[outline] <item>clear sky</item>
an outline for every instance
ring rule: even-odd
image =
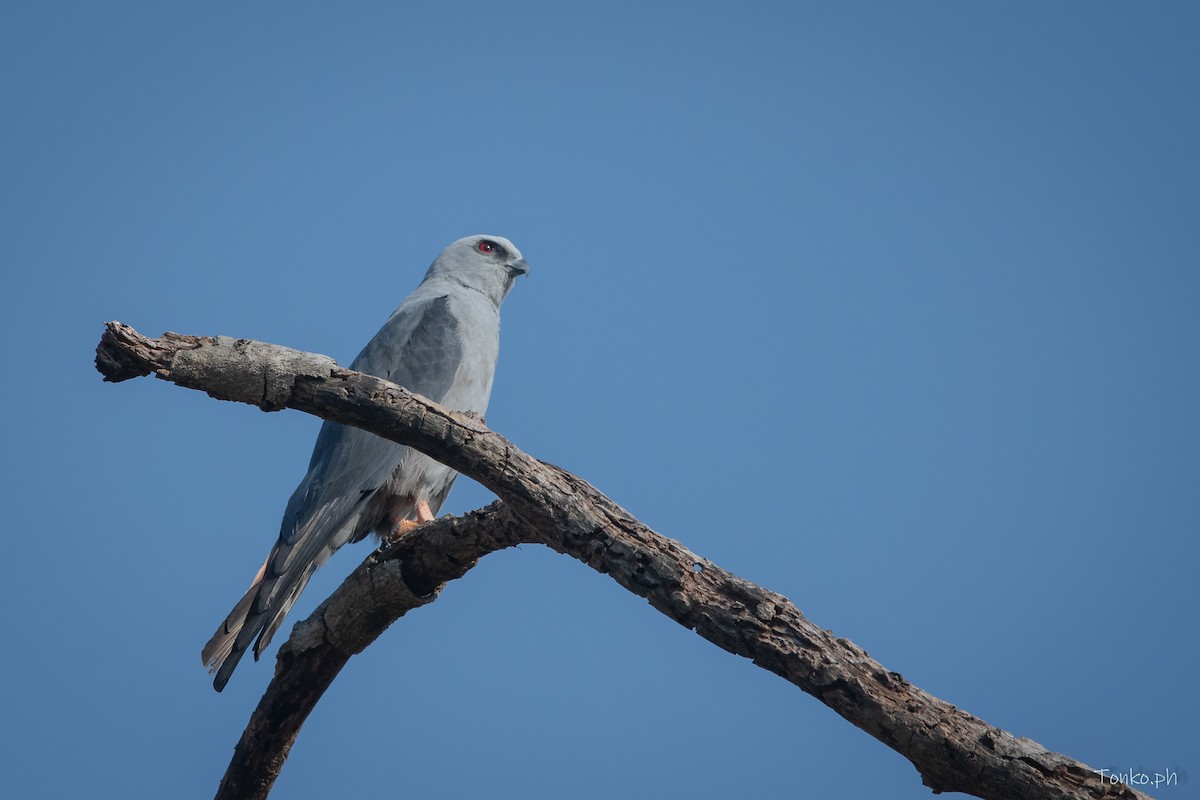
[[[6,3],[0,15],[3,314],[9,325],[4,401],[6,554],[0,572],[7,623],[0,730],[5,796],[25,798],[210,798],[274,662],[244,662],[223,694],[214,694],[198,655],[271,546],[286,499],[303,473],[319,422],[294,411],[268,415],[148,379],[103,385],[91,364],[103,320],[119,319],[155,336],[166,330],[256,338],[351,360],[447,242],[478,231],[512,237],[533,266],[508,299],[489,424],[527,451],[584,476],[651,526],[742,576],[786,595],[811,617],[940,698],[1098,768],[1175,772],[1184,781],[1159,797],[1200,797],[1199,648],[1200,608],[1200,5],[1191,2],[894,3]],[[678,627],[601,575],[537,546],[492,556],[350,663],[306,725],[275,789],[279,798],[929,797],[909,763],[792,686]],[[304,617],[370,550],[363,544],[340,553],[307,589],[291,619]],[[461,513],[491,498],[464,479],[443,510]]]

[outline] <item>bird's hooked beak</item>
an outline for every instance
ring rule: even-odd
[[[529,272],[529,266],[523,257],[508,263],[505,265],[513,277],[519,275],[527,275]]]

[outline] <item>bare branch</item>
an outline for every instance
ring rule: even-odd
[[[489,487],[504,503],[458,520],[440,520],[414,530],[392,548],[372,555],[294,634],[280,652],[276,676],[245,733],[218,797],[264,798],[303,719],[346,661],[410,608],[432,600],[441,584],[464,573],[477,558],[518,541],[537,541],[586,563],[647,600],[658,610],[717,645],[783,677],[910,760],[934,792],[956,791],[999,800],[1034,798],[1143,798],[1142,794],[1120,784],[1108,784],[1086,765],[995,727],[927,693],[870,658],[861,648],[811,623],[786,598],[733,575],[645,526],[582,479],[526,454],[472,418],[456,414],[385,380],[339,368],[327,358],[252,341],[170,335],[152,340],[119,323],[109,323],[98,349],[97,367],[109,381],[150,374],[217,397],[257,405],[268,410],[289,407],[364,429],[420,450]],[[272,736],[265,723],[289,717],[289,727]]]

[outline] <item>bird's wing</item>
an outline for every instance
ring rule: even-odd
[[[222,687],[252,640],[257,636],[256,657],[263,651],[314,570],[343,545],[363,537],[377,521],[363,518],[370,498],[398,466],[409,448],[353,427],[325,421],[318,436],[307,473],[290,499],[281,524],[280,536],[268,558],[260,585],[253,586],[204,650],[205,662],[214,668],[220,663],[214,686]],[[438,402],[452,385],[462,357],[457,320],[446,294],[425,300],[405,301],[359,355],[350,368],[390,380]]]
[[[371,494],[387,480],[409,448],[357,428],[325,421],[318,436],[306,476],[291,497],[281,523],[280,540],[265,579],[292,572],[294,566],[322,562],[337,548],[366,534],[368,530],[347,529],[346,523],[359,511]],[[438,402],[451,385],[463,354],[456,330],[457,324],[446,295],[420,304],[399,309],[351,364],[351,369],[381,377]]]

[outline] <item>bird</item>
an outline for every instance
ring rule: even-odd
[[[388,540],[436,517],[458,473],[418,451],[351,426],[325,421],[316,439],[308,469],[286,505],[277,540],[247,591],[202,650],[202,662],[214,676],[213,687],[221,692],[252,641],[257,661],[316,569],[344,545],[362,540],[372,532]],[[519,249],[503,236],[476,234],[453,241],[435,259],[417,288],[401,303],[349,367],[391,381],[453,410],[483,417],[489,401],[499,349],[499,308],[518,277],[530,271]]]

